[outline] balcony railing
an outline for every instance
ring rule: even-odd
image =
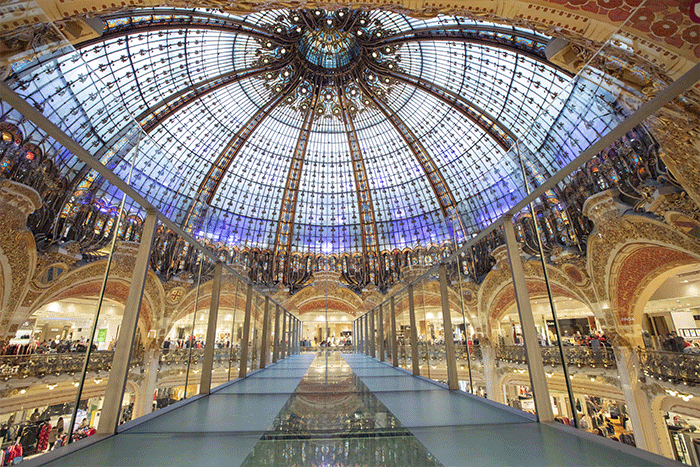
[[[67,374],[82,373],[85,357],[85,352],[69,352],[67,353],[33,354],[15,355],[6,355],[0,356],[0,378],[7,380],[17,378],[56,376]],[[88,367],[88,372],[110,371],[114,351],[92,351]]]
[[[613,351],[610,347],[604,347],[597,350],[588,347],[580,346],[564,347],[566,362],[569,367],[612,368],[616,368],[616,363]],[[527,363],[525,347],[516,345],[512,346],[501,346],[496,348],[496,356],[498,360],[515,363],[519,363],[523,364]],[[541,351],[544,365],[555,366],[560,366],[561,362],[560,353],[558,348],[553,346],[549,347],[541,347]]]
[[[656,379],[667,381],[674,383],[684,383],[690,385],[700,384],[700,354],[691,354],[675,352],[638,350],[639,359],[643,370],[646,375]]]

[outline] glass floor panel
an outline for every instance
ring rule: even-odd
[[[347,466],[362,465],[405,466],[409,465],[434,466],[442,465],[398,420],[363,383],[337,352],[324,352],[316,358],[285,406],[242,465],[247,467],[288,465],[293,466]]]
[[[556,467],[564,465],[617,466],[683,465],[676,462],[624,445],[554,424],[539,423],[514,409],[474,396],[452,391],[366,356],[328,351],[292,356],[244,379],[231,382],[214,389],[211,394],[159,413],[114,436],[81,447],[80,442],[22,463],[28,467],[36,465],[65,466],[87,465],[112,466],[278,466],[291,467],[314,466],[332,467],[351,466],[539,466]]]

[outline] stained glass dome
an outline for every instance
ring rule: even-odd
[[[60,52],[15,68],[14,82],[29,99],[71,122],[70,135],[121,177],[128,177],[131,151],[140,144],[131,183],[162,212],[191,232],[229,246],[257,248],[274,252],[373,253],[439,243],[452,236],[447,218],[458,216],[461,235],[470,235],[489,224],[525,195],[515,141],[525,156],[525,168],[534,179],[546,177],[567,162],[567,151],[542,149],[549,131],[579,131],[561,124],[573,88],[570,75],[548,63],[543,52],[550,38],[530,30],[454,17],[418,19],[387,11],[337,10],[264,11],[241,17],[201,10],[155,10],[118,13],[104,16],[105,30],[101,37],[78,45],[75,53]],[[75,171],[82,171],[81,192],[117,205],[121,195],[75,161]],[[591,102],[582,102],[575,115],[582,115]],[[53,99],[69,91],[71,98]],[[537,149],[538,159],[528,158]]]

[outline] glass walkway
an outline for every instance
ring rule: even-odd
[[[99,466],[480,466],[616,466],[683,465],[635,448],[556,424],[539,423],[522,412],[462,392],[452,392],[439,385],[363,355],[323,352],[318,354],[294,355],[240,380],[220,386],[209,395],[190,399],[122,426],[119,434],[101,439],[88,445],[74,445],[71,452],[56,458],[56,452],[34,460],[52,466],[94,465]]]

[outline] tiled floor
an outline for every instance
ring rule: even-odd
[[[292,356],[266,369],[217,390],[210,395],[163,414],[116,435],[50,462],[51,466],[93,465],[98,466],[291,466],[440,466],[614,466],[681,465],[622,445],[616,446],[574,431],[535,422],[531,417],[480,398],[453,392],[368,357],[354,354],[325,353]]]

